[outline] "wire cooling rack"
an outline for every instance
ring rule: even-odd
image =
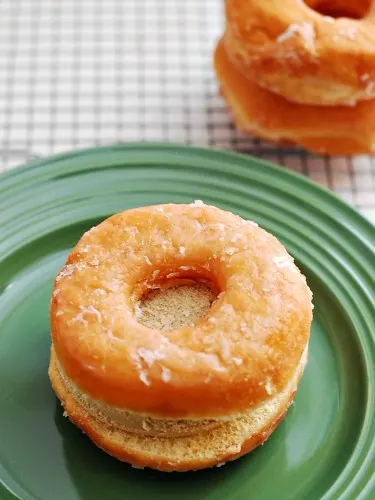
[[[281,149],[245,136],[234,127],[217,89],[211,65],[213,48],[223,29],[223,0],[0,0],[0,171],[15,167],[29,160],[68,150],[123,141],[157,140],[234,149],[262,157],[299,172],[331,189],[371,219],[375,221],[375,158],[366,156],[325,158],[311,155],[298,149]]]

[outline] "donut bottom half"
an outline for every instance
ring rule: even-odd
[[[137,468],[147,467],[167,472],[196,470],[222,465],[249,452],[266,441],[272,432],[282,420],[291,404],[307,360],[307,347],[291,380],[283,390],[271,397],[259,406],[239,415],[218,422],[216,426],[208,429],[204,423],[201,430],[194,420],[193,434],[181,436],[157,436],[143,435],[128,431],[114,422],[100,420],[95,414],[77,400],[68,389],[63,379],[56,356],[52,347],[49,375],[54,390],[62,404],[67,415],[72,422],[88,435],[97,446],[109,454]]]
[[[230,61],[222,41],[219,41],[214,54],[214,68],[221,92],[229,108],[238,127],[248,134],[257,136],[267,141],[278,144],[291,145],[298,145],[315,153],[333,155],[349,155],[371,153],[375,151],[375,99],[361,102],[355,106],[320,106],[306,105],[293,103],[274,93],[261,87],[256,83],[245,77]]]

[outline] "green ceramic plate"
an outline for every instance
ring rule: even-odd
[[[253,158],[229,153],[158,144],[133,144],[62,155],[28,165],[0,177],[0,499],[85,500],[159,500],[326,499],[374,499],[375,436],[374,252],[375,240],[374,227],[333,195],[301,177]],[[149,470],[136,470],[117,461],[95,447],[88,438],[65,419],[48,381],[49,335],[48,307],[53,278],[71,248],[83,232],[111,214],[130,207],[167,202],[189,202],[199,199],[255,220],[282,240],[306,275],[314,294],[315,310],[309,361],[294,404],[283,422],[265,445],[246,457],[220,468],[185,474],[164,474]]]

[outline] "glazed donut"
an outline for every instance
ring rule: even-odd
[[[196,202],[189,205],[165,205],[133,209],[114,215],[86,233],[71,252],[65,265],[55,279],[50,309],[52,345],[49,374],[54,388],[70,418],[107,452],[138,467],[148,466],[163,470],[187,470],[211,466],[241,455],[265,440],[284,414],[292,399],[305,365],[312,313],[311,294],[305,280],[282,245],[274,237],[251,222],[217,208]],[[203,311],[205,316],[192,325],[184,326],[180,323],[164,327],[152,322],[141,307],[143,298],[153,291],[167,287],[192,285],[205,288]],[[175,316],[184,315],[183,304],[174,304]]]
[[[320,106],[341,105],[353,106],[358,101],[375,98],[375,3],[371,0],[338,0],[334,1],[320,0],[267,0],[226,0],[226,30],[223,40],[229,58],[244,75],[271,91],[293,102]]]
[[[296,104],[257,85],[252,81],[247,79],[230,61],[224,48],[223,42],[219,42],[215,52],[214,59],[215,72],[223,95],[226,100],[238,126],[246,132],[272,142],[284,144],[296,144],[318,154],[343,155],[370,153],[375,152],[375,101],[362,101],[354,107],[324,107]]]

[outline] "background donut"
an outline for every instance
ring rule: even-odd
[[[215,52],[214,63],[216,75],[220,85],[222,94],[226,100],[238,126],[250,134],[259,136],[272,142],[297,144],[318,154],[345,155],[364,153],[372,153],[375,149],[375,101],[364,101],[353,107],[336,106],[332,107],[326,107],[295,104],[247,79],[230,61],[223,44],[219,42]]]

